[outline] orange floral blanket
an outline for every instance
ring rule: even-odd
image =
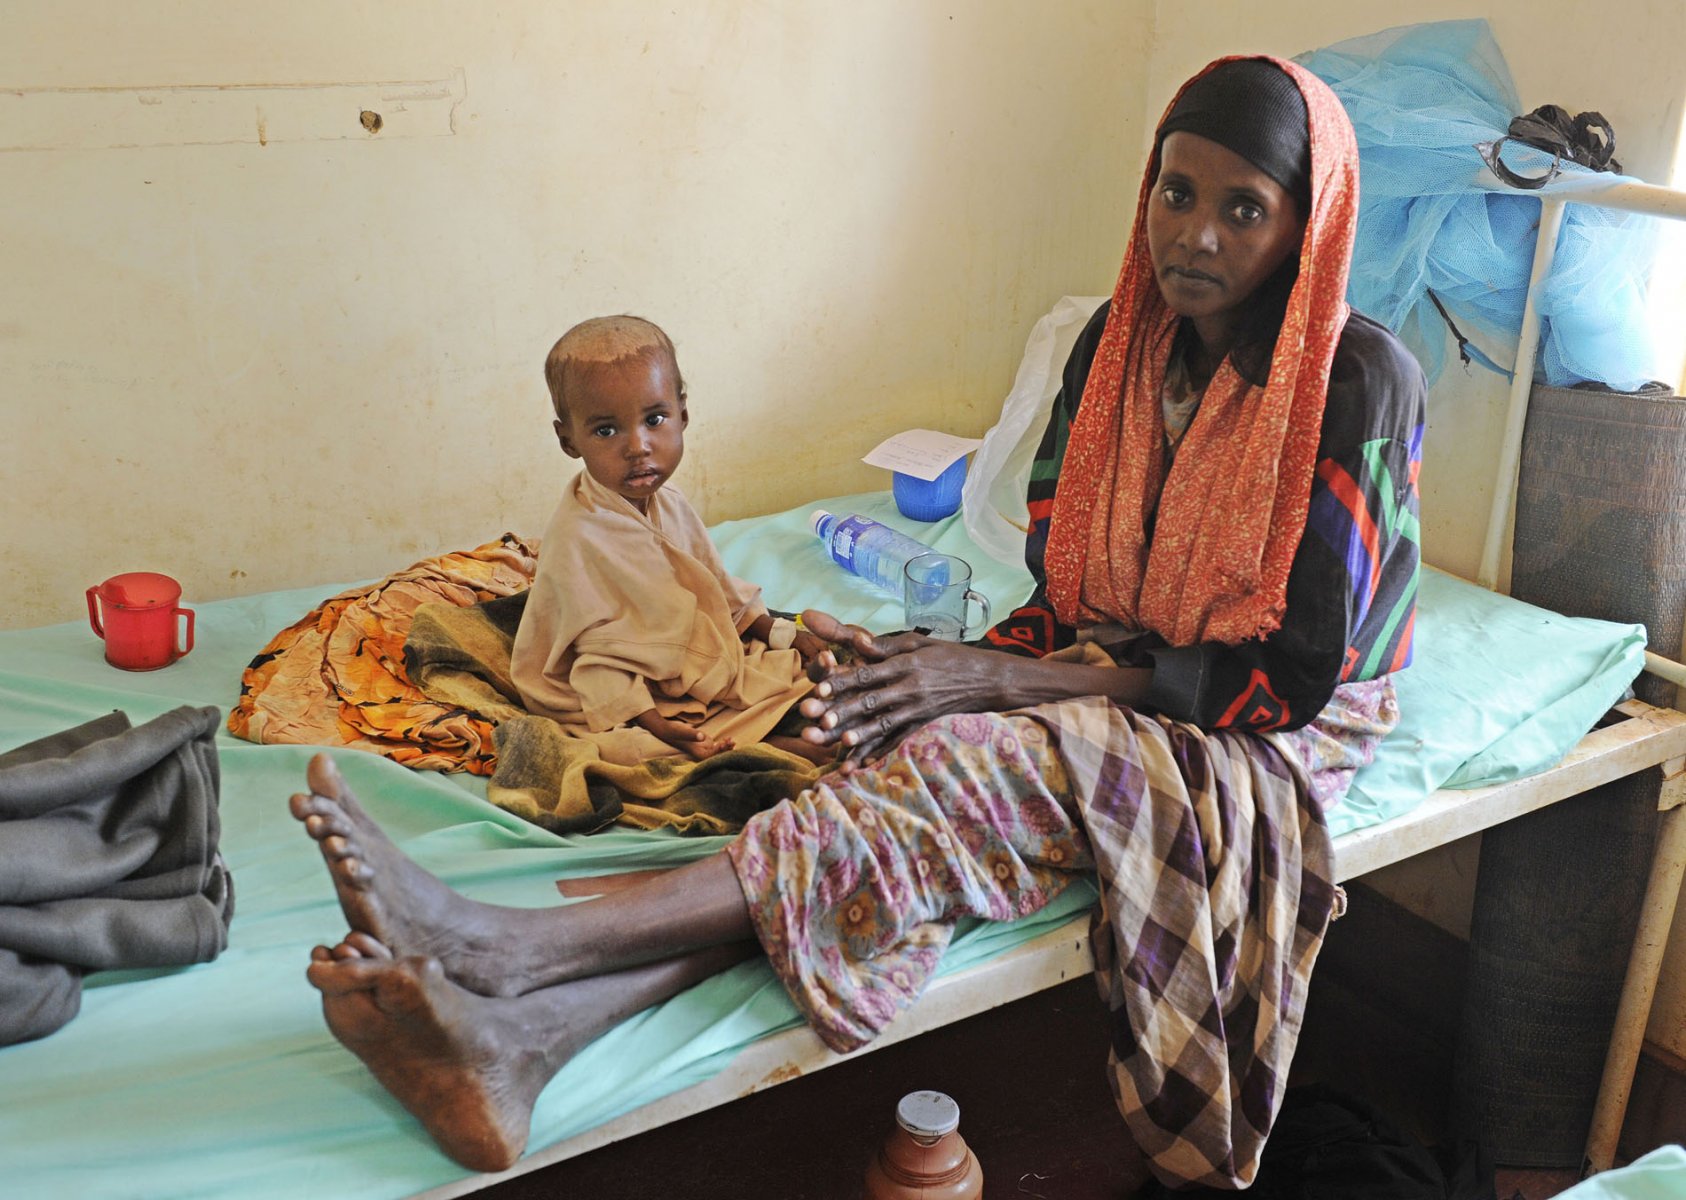
[[[589,833],[613,823],[699,835],[735,833],[752,814],[796,794],[820,774],[814,764],[764,743],[749,744],[698,763],[676,754],[629,766],[603,762],[594,741],[569,736],[555,721],[524,712],[510,677],[511,644],[536,566],[537,543],[508,534],[493,543],[425,560],[375,583],[344,590],[274,637],[243,673],[240,698],[227,723],[233,734],[254,742],[345,746],[378,753],[410,768],[468,772],[488,777],[488,801],[557,833]]]
[[[378,753],[412,768],[492,774],[496,763],[492,723],[478,715],[431,699],[410,681],[405,669],[404,646],[417,607],[436,602],[462,607],[527,590],[536,569],[537,541],[507,533],[472,550],[437,555],[376,582],[342,591],[275,636],[243,673],[239,700],[227,721],[230,732],[252,742],[349,746]]]

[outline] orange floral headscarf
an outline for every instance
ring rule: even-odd
[[[1306,523],[1331,363],[1349,311],[1344,299],[1358,208],[1358,158],[1355,134],[1340,101],[1316,76],[1291,62],[1267,57],[1298,86],[1308,113],[1311,197],[1295,285],[1290,293],[1265,385],[1252,385],[1226,359],[1215,372],[1167,475],[1164,464],[1161,396],[1178,317],[1163,303],[1147,242],[1146,216],[1160,166],[1156,147],[1143,178],[1132,235],[1060,471],[1045,556],[1048,595],[1061,622],[1075,627],[1110,622],[1157,633],[1175,647],[1210,641],[1233,644],[1277,630],[1284,616],[1289,572]],[[1165,117],[1190,85],[1224,63],[1255,56],[1234,56],[1213,62],[1180,88]]]

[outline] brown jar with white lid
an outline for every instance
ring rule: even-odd
[[[983,1183],[981,1167],[958,1132],[959,1110],[954,1100],[939,1091],[916,1091],[903,1097],[895,1110],[897,1127],[872,1160],[866,1172],[864,1200],[981,1200]]]

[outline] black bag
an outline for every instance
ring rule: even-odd
[[[1546,104],[1511,121],[1505,137],[1477,147],[1483,159],[1496,176],[1511,187],[1535,191],[1558,176],[1564,159],[1593,170],[1619,173],[1622,165],[1613,158],[1616,140],[1613,128],[1602,114],[1592,111],[1572,115],[1558,105]],[[1500,153],[1505,141],[1516,140],[1554,154],[1554,162],[1544,175],[1532,178],[1519,175],[1502,163]]]
[[[1257,1200],[1495,1200],[1492,1163],[1470,1145],[1454,1164],[1444,1165],[1435,1154],[1410,1138],[1368,1103],[1319,1083],[1289,1088],[1263,1152],[1256,1180],[1245,1196]],[[1172,1191],[1156,1183],[1139,1194],[1139,1200],[1215,1200],[1235,1194],[1208,1188]]]

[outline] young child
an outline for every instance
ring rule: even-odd
[[[627,765],[678,752],[701,760],[740,745],[764,740],[812,759],[823,752],[798,737],[773,733],[781,718],[811,687],[803,667],[825,644],[786,619],[773,620],[753,585],[728,575],[697,513],[668,482],[680,462],[688,416],[686,392],[671,341],[661,329],[640,317],[615,316],[588,320],[567,331],[551,350],[544,365],[561,448],[585,466],[567,486],[541,544],[537,572],[513,648],[511,674],[526,708],[597,744],[604,760]]]

